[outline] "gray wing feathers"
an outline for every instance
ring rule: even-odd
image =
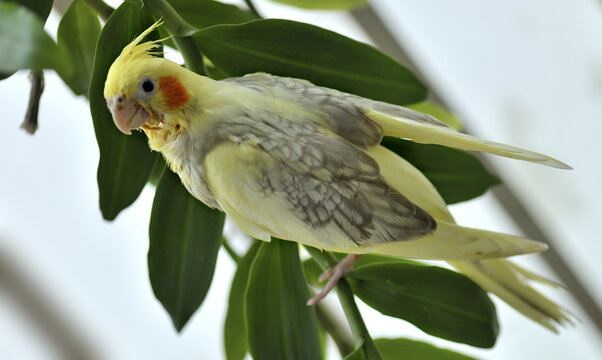
[[[382,128],[365,114],[365,109],[371,109],[382,113],[391,116],[449,128],[446,124],[431,116],[403,107],[369,99],[328,88],[317,86],[306,80],[275,76],[263,73],[256,73],[237,78],[227,79],[223,81],[233,82],[262,93],[271,92],[274,97],[283,98],[307,105],[309,109],[318,108],[324,113],[328,115],[325,119],[331,130],[355,145],[365,148],[379,145],[384,134]]]
[[[273,97],[292,101],[304,105],[309,109],[316,109],[328,116],[322,116],[321,120],[326,122],[330,130],[357,146],[365,148],[378,145],[382,139],[383,135],[382,128],[375,122],[366,116],[358,105],[369,100],[332,89],[317,86],[305,80],[275,76],[259,73],[247,75],[243,77],[227,79],[224,81],[233,82],[262,93],[270,92]]]
[[[383,180],[377,162],[361,150],[343,139],[323,134],[310,123],[300,123],[286,120],[275,114],[263,110],[251,119],[226,122],[237,129],[244,123],[245,132],[238,132],[230,141],[252,143],[276,160],[271,167],[262,169],[251,188],[265,196],[275,196],[286,201],[290,211],[309,226],[319,229],[334,225],[358,245],[407,240],[432,232],[436,226],[435,221],[423,210],[415,205]]]

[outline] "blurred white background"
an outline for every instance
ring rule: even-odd
[[[602,300],[599,230],[602,171],[600,164],[602,119],[602,4],[594,0],[506,2],[424,0],[420,1],[373,0],[372,5],[388,26],[411,51],[413,59],[465,123],[480,136],[549,154],[575,167],[574,171],[563,171],[506,159],[491,159],[537,219],[556,240],[555,246],[600,304]],[[154,189],[148,186],[134,205],[122,213],[115,222],[104,222],[99,211],[96,178],[98,152],[87,101],[74,97],[53,72],[46,72],[46,86],[40,109],[40,128],[33,138],[18,128],[26,108],[30,88],[26,71],[0,82],[3,128],[0,144],[0,253],[11,260],[61,312],[61,316],[102,359],[223,359],[222,328],[233,265],[225,252],[220,254],[215,277],[206,300],[180,335],[175,332],[168,316],[152,293],[147,273],[148,225]],[[602,359],[601,336],[568,293],[546,292],[575,312],[582,322],[555,335],[517,314],[514,310],[496,300],[502,330],[496,346],[490,350],[477,349],[429,337],[399,319],[386,318],[365,306],[361,307],[373,336],[406,337],[425,340],[481,358],[494,359]],[[32,323],[14,296],[0,289],[0,359],[57,359],[61,357],[44,331]],[[288,18],[316,24],[365,42],[370,40],[347,13],[302,11],[263,0],[255,0],[259,11],[266,17]],[[460,224],[521,234],[489,194],[476,200],[451,207]],[[533,270],[555,277],[537,255],[517,259]],[[53,12],[46,28],[55,35],[59,17]]]

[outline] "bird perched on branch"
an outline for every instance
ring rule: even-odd
[[[524,279],[549,282],[505,259],[510,256],[544,251],[544,244],[519,237],[457,225],[438,192],[423,174],[402,158],[380,145],[383,135],[406,138],[419,143],[437,144],[460,149],[486,152],[560,168],[570,168],[563,163],[545,155],[469,136],[450,128],[433,117],[401,107],[314,85],[308,81],[260,73],[218,81],[196,74],[171,61],[154,56],[158,41],[143,42],[143,38],[160,24],[156,23],[125,47],[108,72],[104,93],[116,127],[126,135],[139,128],[148,136],[150,148],[163,154],[169,165],[192,195],[210,207],[222,210],[248,235],[268,242],[272,236],[319,248],[351,254],[323,277],[330,279],[323,292],[309,301],[313,304],[327,294],[360,254],[373,253],[402,257],[445,260],[486,289],[494,293],[526,316],[553,330],[558,323],[571,322],[566,311],[530,287]]]

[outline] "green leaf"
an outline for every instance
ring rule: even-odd
[[[225,215],[217,210],[211,209],[191,196],[181,183],[179,177],[171,171],[165,171],[157,187],[151,215],[149,236],[150,240],[148,259],[149,275],[154,294],[170,315],[176,329],[180,331],[203,301],[212,280],[221,239]]]
[[[350,272],[346,277],[357,296],[370,306],[384,314],[403,319],[413,324],[425,332],[438,337],[475,346],[488,348],[494,345],[499,332],[495,308],[485,291],[463,275],[449,270],[437,267],[396,262],[397,263],[379,263],[363,266]]]
[[[13,0],[13,1],[27,8],[33,12],[45,23],[51,11],[53,4],[53,0]]]
[[[246,339],[247,337],[244,315],[244,295],[247,287],[250,269],[261,243],[259,241],[255,241],[248,250],[246,255],[242,258],[232,281],[228,303],[228,307],[224,327],[224,345],[227,360],[242,360],[245,356],[248,350]]]
[[[475,360],[474,358],[449,350],[440,348],[424,342],[401,338],[391,339],[380,338],[374,340],[384,360],[396,360],[402,358],[405,360]]]
[[[306,9],[333,10],[347,10],[360,7],[366,6],[369,2],[366,0],[271,0],[274,2]]]
[[[77,64],[68,76],[60,72],[59,73],[63,80],[71,89],[75,94],[80,95],[88,96],[90,80],[93,66],[95,46],[101,31],[100,23],[94,10],[87,4],[85,0],[75,0],[66,11],[60,22],[57,35],[59,48],[64,48],[64,53],[70,57],[72,64]]]
[[[407,107],[413,110],[434,116],[436,118],[441,121],[445,123],[449,126],[459,131],[462,127],[461,121],[453,114],[444,108],[436,104],[429,101],[423,101],[418,103],[409,105]]]
[[[103,94],[106,76],[111,65],[123,48],[132,41],[135,37],[155,22],[144,6],[139,1],[129,1],[123,3],[109,18],[100,35],[96,48],[89,96],[91,112],[100,153],[100,158],[98,170],[98,179],[100,208],[105,219],[110,220],[115,219],[119,212],[134,202],[139,195],[146,183],[157,155],[149,150],[146,136],[138,131],[129,136],[120,133],[114,125]]]
[[[381,144],[402,157],[423,173],[437,189],[447,204],[451,204],[472,199],[481,195],[491,187],[501,183],[500,179],[486,170],[479,160],[473,155],[467,152],[438,145],[415,143],[411,141],[390,137],[385,137]]]
[[[262,244],[252,265],[245,300],[245,312],[249,349],[254,359],[268,360],[273,359],[279,360],[294,359],[321,359],[321,353],[315,309],[306,305],[309,294],[301,268],[298,245],[294,243],[272,238],[272,242]]]
[[[44,25],[38,16],[29,10],[14,3],[0,2],[0,72],[6,75],[21,69],[30,69],[39,70],[50,68],[67,73],[69,72],[69,65],[62,53],[49,35],[44,32]]]
[[[198,29],[202,29],[211,26],[221,24],[236,24],[258,19],[254,15],[233,5],[211,0],[197,0],[193,1],[187,0],[167,0],[186,22]]]
[[[362,344],[358,346],[356,346],[356,349],[344,357],[344,360],[365,360],[366,358],[365,354],[363,350],[363,342],[362,340]]]
[[[426,89],[410,71],[386,55],[372,47],[319,27],[287,20],[268,19],[254,21],[238,25],[219,25],[200,30],[194,37],[201,50],[215,65],[231,76],[241,76],[245,74],[261,71],[277,75],[307,79],[317,85],[328,87],[370,98],[400,105],[418,102],[426,97]]]

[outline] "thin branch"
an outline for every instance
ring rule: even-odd
[[[24,120],[20,127],[30,134],[33,135],[36,131],[38,127],[38,117],[40,100],[44,89],[44,76],[42,71],[32,70],[29,75],[29,79],[31,83],[30,97],[27,109]]]
[[[323,329],[329,334],[334,341],[342,357],[348,354],[354,350],[354,343],[350,333],[344,330],[346,327],[339,324],[339,321],[329,308],[322,302],[318,302],[315,306],[318,321]]]
[[[173,36],[174,41],[184,59],[185,64],[188,69],[202,75],[207,74],[202,56],[193,40],[191,36],[197,30],[185,21],[175,10],[171,5],[164,0],[145,0],[144,3],[154,15],[161,18],[165,21],[165,25],[167,29]]]
[[[83,324],[82,320],[74,323],[71,317],[64,314],[65,306],[59,306],[54,297],[46,294],[47,287],[43,286],[27,271],[14,255],[8,252],[0,245],[0,292],[3,296],[3,302],[10,301],[26,320],[28,325],[34,326],[35,333],[43,336],[49,345],[53,346],[58,358],[69,360],[85,359],[90,360],[102,359],[98,346],[85,332],[81,332],[78,325]],[[1,244],[6,239],[0,239]]]
[[[370,335],[357,306],[355,302],[354,295],[350,286],[343,277],[337,282],[336,289],[340,302],[345,313],[354,336],[355,344],[355,348],[362,347],[367,360],[383,360],[373,340]],[[337,260],[329,253],[308,246],[305,247],[312,257],[324,271],[337,264]]]
[[[114,11],[114,8],[113,8],[101,0],[86,0],[86,1],[98,14],[105,22],[107,21]]]
[[[202,75],[206,75],[207,72],[205,66],[204,61],[197,47],[192,38],[188,37],[183,37],[175,36],[174,41],[179,50],[183,57],[185,62],[186,68],[198,74]]]
[[[258,18],[262,18],[262,17],[257,10],[252,1],[253,0],[245,0],[245,3],[249,9],[251,13],[258,17]]]
[[[225,237],[222,237],[222,245],[231,258],[237,265],[240,264],[241,258],[231,246],[228,241]]]

